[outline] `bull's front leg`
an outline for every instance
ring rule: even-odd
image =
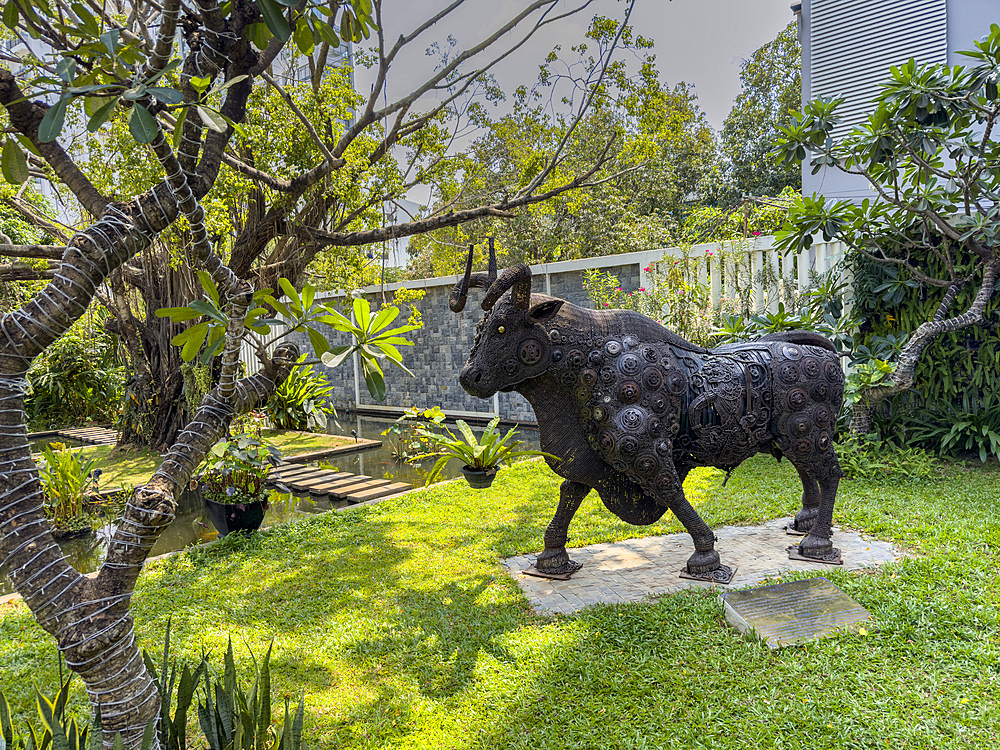
[[[572,480],[566,480],[561,483],[559,503],[555,515],[544,533],[545,550],[537,556],[536,565],[538,572],[548,575],[568,575],[577,571],[582,565],[569,559],[565,546],[567,541],[569,524],[584,498],[592,487]]]

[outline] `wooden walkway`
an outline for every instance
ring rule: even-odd
[[[409,484],[350,473],[284,463],[276,467],[269,478],[269,486],[274,487],[279,483],[292,490],[293,494],[299,493],[345,501],[349,504],[356,504],[385,497],[411,489]]]
[[[54,438],[60,438],[71,439],[94,445],[105,445],[117,443],[117,433],[110,429],[99,427],[91,427],[89,428],[81,428],[61,429],[54,432]]]

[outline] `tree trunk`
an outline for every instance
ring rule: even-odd
[[[982,284],[968,310],[952,318],[946,316],[961,287],[957,282],[949,287],[933,318],[919,326],[910,336],[902,350],[894,370],[883,383],[863,389],[852,407],[851,434],[856,437],[862,437],[872,433],[872,413],[884,400],[895,394],[911,389],[914,384],[916,366],[922,354],[938,335],[959,330],[969,326],[985,323],[985,308],[994,292],[997,272],[1000,268],[1000,260],[992,259],[984,264]]]

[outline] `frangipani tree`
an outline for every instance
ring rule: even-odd
[[[174,516],[177,494],[238,412],[262,406],[299,358],[295,346],[258,347],[261,370],[248,378],[238,376],[239,353],[249,327],[261,327],[254,305],[255,284],[237,272],[234,258],[260,258],[276,248],[293,263],[320,247],[361,245],[456,224],[484,215],[502,215],[586,184],[605,166],[601,158],[570,174],[557,171],[570,135],[549,155],[535,179],[493,202],[456,210],[449,207],[398,226],[358,226],[347,212],[329,230],[297,213],[312,200],[322,207],[322,184],[333,175],[350,183],[349,164],[378,164],[398,147],[404,149],[403,192],[429,171],[420,149],[405,146],[477,85],[499,61],[516,52],[532,35],[590,4],[584,0],[567,8],[555,0],[532,0],[476,43],[455,52],[405,94],[389,98],[385,90],[391,67],[401,54],[465,3],[455,0],[393,40],[384,38],[383,0],[218,0],[88,3],[63,0],[11,0],[4,6],[3,23],[37,52],[32,64],[16,71],[0,66],[0,101],[9,120],[3,150],[4,173],[15,182],[43,173],[72,195],[90,219],[63,247],[44,287],[27,302],[0,318],[0,566],[44,629],[52,635],[70,668],[81,677],[94,708],[100,708],[106,748],[120,732],[128,749],[140,745],[145,728],[158,714],[160,700],[137,645],[130,610],[133,589],[151,547]],[[27,439],[23,402],[27,370],[34,359],[80,317],[117,274],[141,284],[155,257],[146,252],[175,223],[184,225],[187,239],[181,263],[201,273],[218,298],[201,312],[218,327],[218,381],[168,447],[157,471],[128,503],[114,530],[105,560],[95,577],[84,577],[64,559],[42,510],[42,490]],[[372,40],[376,82],[346,128],[335,136],[317,129],[290,98],[285,100],[315,148],[317,160],[291,175],[274,175],[254,164],[253,152],[236,146],[253,92],[260,86],[280,87],[269,72],[280,54],[310,56],[312,67],[340,38]],[[66,125],[81,108],[96,138],[115,117],[126,117],[129,132],[159,176],[148,188],[121,201],[94,185],[62,143],[76,136]],[[224,258],[207,226],[205,206],[225,164],[256,183],[263,196],[251,230],[236,239],[254,245],[254,253]],[[374,357],[396,358],[386,319],[342,325]],[[5,255],[30,256],[33,248],[4,246]],[[369,194],[359,206],[377,206],[383,197]],[[347,159],[347,151],[362,141],[364,154]],[[585,115],[588,98],[566,125]],[[52,246],[38,250],[55,259]]]
[[[985,39],[975,43],[975,50],[960,53],[970,60],[968,65],[918,64],[912,60],[891,69],[891,77],[874,103],[872,115],[837,142],[831,137],[840,100],[819,100],[809,103],[783,132],[776,152],[785,162],[809,161],[814,171],[827,167],[866,177],[876,195],[857,204],[846,200],[830,201],[821,196],[804,197],[790,208],[788,225],[778,234],[780,247],[808,248],[815,237],[840,240],[863,258],[891,269],[892,286],[921,285],[940,299],[934,314],[910,334],[894,363],[883,363],[876,380],[861,390],[854,405],[853,432],[863,435],[871,432],[871,410],[888,396],[912,388],[918,358],[938,335],[983,323],[986,306],[993,294],[1000,265],[1000,145],[995,128],[1000,117],[1000,26],[994,24]],[[966,309],[952,309],[960,292],[970,291],[972,300]]]

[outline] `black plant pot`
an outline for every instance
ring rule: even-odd
[[[491,486],[496,476],[498,469],[496,466],[489,469],[478,469],[463,465],[461,470],[471,488],[480,489],[484,489]]]
[[[218,503],[206,498],[205,502],[208,509],[210,519],[222,538],[233,532],[250,532],[258,530],[263,522],[269,503],[267,499],[256,500],[249,503],[229,504]]]

